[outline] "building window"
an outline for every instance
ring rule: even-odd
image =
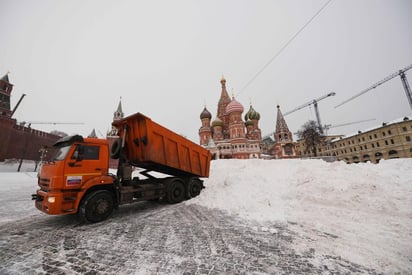
[[[380,145],[378,141],[376,145],[378,146],[376,147],[380,147]]]
[[[388,153],[390,157],[396,157],[398,153],[396,150],[390,150],[392,151],[388,151],[390,152]]]
[[[372,148],[375,148],[375,146],[372,142],[371,146],[372,144]]]
[[[374,134],[374,138],[377,138],[377,134]]]
[[[362,137],[362,141],[365,141],[365,137]]]
[[[404,137],[406,138],[406,142],[411,142],[411,137],[409,136]]]
[[[391,144],[395,144],[393,139],[391,139]]]
[[[365,149],[368,149],[367,146],[368,145],[365,145]]]
[[[391,130],[388,130],[388,134],[391,135]]]
[[[371,134],[369,137],[370,141],[372,138]]]
[[[385,132],[382,132],[382,135],[385,136],[386,135]]]
[[[386,139],[385,141],[385,145],[388,145],[388,141]]]
[[[402,129],[404,133],[405,132],[407,131],[407,127],[403,127]]]

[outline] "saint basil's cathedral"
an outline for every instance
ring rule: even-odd
[[[199,130],[200,144],[209,150],[212,154],[214,159],[225,159],[234,158],[239,159],[262,158],[262,152],[271,155],[270,158],[286,158],[297,157],[297,151],[290,132],[282,115],[278,106],[278,116],[276,126],[276,130],[274,134],[275,142],[271,142],[271,144],[263,143],[262,138],[261,131],[258,124],[260,119],[260,114],[250,105],[249,109],[244,116],[244,122],[242,119],[242,114],[245,108],[235,99],[234,95],[230,100],[226,87],[226,80],[222,77],[221,82],[221,95],[218,103],[217,116],[212,122],[212,116],[205,106],[200,115],[202,125]]]

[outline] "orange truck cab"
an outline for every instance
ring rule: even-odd
[[[171,203],[177,203],[198,195],[204,187],[203,182],[199,177],[208,177],[209,173],[211,154],[204,148],[158,124],[140,113],[136,113],[119,121],[113,122],[113,126],[118,128],[119,139],[110,148],[107,140],[94,138],[87,138],[77,135],[62,138],[54,144],[55,153],[51,160],[43,163],[38,176],[38,184],[39,188],[36,193],[32,195],[36,208],[45,213],[54,215],[69,214],[78,214],[83,221],[90,222],[99,222],[109,217],[114,209],[123,204],[147,200],[165,200]],[[109,157],[119,160],[117,175],[109,174]],[[138,177],[132,175],[133,167],[142,168]],[[156,177],[149,173],[153,171],[162,173],[166,176]]]
[[[107,141],[102,139],[88,138],[84,138],[78,135],[63,138],[55,143],[56,152],[50,161],[43,163],[38,177],[38,184],[40,188],[33,197],[36,201],[35,205],[40,210],[48,214],[70,214],[77,213],[81,201],[85,194],[95,189],[114,191],[115,189],[113,176],[108,174],[109,154],[109,146]]]

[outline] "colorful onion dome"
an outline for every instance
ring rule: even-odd
[[[253,105],[250,105],[250,109],[249,110],[245,115],[244,117],[245,121],[250,120],[259,120],[260,118],[260,114],[251,106]]]
[[[234,96],[233,95],[232,100],[227,106],[226,109],[226,113],[229,114],[233,112],[238,112],[242,113],[244,110],[243,106],[234,98]]]
[[[206,118],[211,119],[212,115],[211,114],[207,109],[205,106],[204,108],[200,115],[200,119],[204,119]]]
[[[248,126],[253,126],[254,125],[254,121],[252,120],[247,120],[245,123],[246,128]]]
[[[212,123],[212,127],[216,127],[220,126],[218,127],[223,127],[223,123],[224,124],[222,120],[217,117]]]

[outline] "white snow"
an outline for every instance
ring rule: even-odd
[[[256,224],[255,229],[277,234],[277,230],[272,225],[281,223],[298,233],[298,241],[292,242],[296,250],[306,250],[313,247],[318,253],[339,256],[350,261],[387,273],[412,273],[412,159],[382,160],[379,164],[363,163],[348,165],[342,162],[325,162],[321,160],[220,160],[212,161],[210,174],[210,178],[205,180],[206,187],[198,197],[186,202],[198,204],[211,208],[216,208],[250,220]],[[29,196],[37,189],[36,172],[14,172],[16,167],[2,163],[0,167],[0,225],[41,214],[34,206]],[[34,166],[25,168],[25,171],[33,171]]]
[[[206,188],[199,197],[187,202],[224,210],[241,217],[262,222],[273,222],[286,223],[307,238],[300,244],[295,244],[297,250],[310,246],[325,253],[340,256],[356,263],[388,272],[406,271],[412,273],[412,159],[383,160],[379,164],[363,163],[349,165],[342,162],[334,162],[330,163],[319,160],[220,160],[212,161],[211,176],[205,182]],[[271,230],[262,226],[260,230]]]

